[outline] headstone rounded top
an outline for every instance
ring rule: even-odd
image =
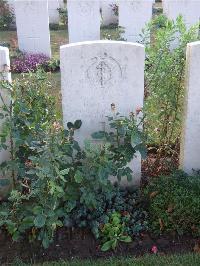
[[[6,47],[0,46],[0,50],[3,51],[8,51],[10,50]]]
[[[103,40],[100,40],[96,41],[90,41],[78,42],[64,45],[60,46],[60,50],[61,49],[72,47],[84,46],[100,44],[105,45],[121,45],[132,46],[144,48],[144,45],[137,43],[122,41]]]
[[[199,46],[200,45],[200,41],[196,41],[196,42],[189,43],[186,45],[190,47],[193,46]]]

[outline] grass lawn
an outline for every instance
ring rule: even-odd
[[[65,30],[51,30],[50,33],[51,44],[52,54],[53,57],[59,58],[59,49],[60,45],[67,44],[68,44],[68,34],[67,29]],[[11,44],[11,47],[10,52],[12,56],[13,51],[18,47],[17,42],[17,35],[16,31],[0,31],[0,43],[3,42],[7,42]],[[109,27],[105,27],[101,29],[101,39],[111,38],[112,40],[116,40],[118,37],[118,30],[115,28]]]
[[[120,259],[113,258],[107,259],[87,260],[83,260],[77,261],[79,260],[71,261],[48,262],[41,264],[26,264],[19,262],[21,261],[17,261],[11,266],[67,266],[130,266],[184,266],[199,266],[200,264],[200,255],[194,254],[185,254],[187,255],[165,256],[150,255],[139,258],[118,258]]]

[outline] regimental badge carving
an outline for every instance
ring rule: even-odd
[[[122,70],[120,65],[118,61],[112,57],[107,55],[107,53],[103,53],[105,54],[102,56],[95,57],[91,59],[92,63],[91,64],[88,68],[86,72],[87,77],[91,83],[96,86],[104,87],[108,85],[112,85],[113,81],[118,81],[122,76]]]

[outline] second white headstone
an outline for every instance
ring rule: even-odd
[[[15,10],[17,30],[18,41],[19,49],[24,52],[31,53],[41,53],[51,57],[50,35],[49,26],[48,4],[47,0],[15,0],[14,5],[15,3]]]
[[[101,0],[100,4],[101,10],[102,20],[102,24],[103,26],[107,26],[111,24],[117,24],[118,22],[118,13],[117,9],[118,9],[117,1],[115,0]]]
[[[137,108],[143,106],[144,92],[144,48],[142,45],[125,42],[109,41],[98,41],[94,42],[86,42],[61,46],[61,55],[60,53],[61,67],[62,95],[62,102],[64,125],[67,126],[67,122],[72,122],[78,119],[82,120],[83,124],[81,128],[76,134],[81,144],[86,139],[90,138],[92,133],[103,129],[104,124],[107,116],[112,114],[111,108],[111,104],[115,104],[117,111],[122,115],[127,116]],[[141,159],[139,155],[132,161],[131,166],[134,172],[135,182],[138,183],[141,175]]]
[[[140,34],[141,35],[142,34],[142,30],[145,26],[151,19],[152,18],[153,6],[154,0],[120,0],[119,3],[119,26],[123,28],[124,32],[122,36],[125,40],[133,42],[140,42],[141,40]]]
[[[72,0],[68,0],[67,2],[68,18],[68,27],[69,39],[69,43],[85,41],[99,40],[100,38],[100,8],[99,1],[97,0],[93,1],[89,0],[82,0],[76,1]]]

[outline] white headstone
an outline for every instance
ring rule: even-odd
[[[60,53],[61,65],[62,97],[62,102],[64,125],[69,121],[73,122],[78,119],[81,119],[83,123],[81,129],[76,133],[81,144],[86,139],[90,138],[91,133],[104,129],[105,123],[107,120],[105,116],[112,115],[111,104],[114,103],[118,112],[122,115],[128,115],[135,110],[138,106],[143,107],[144,87],[144,48],[142,45],[125,42],[111,41],[96,41],[92,42],[86,42],[61,46],[61,55]],[[135,182],[140,181],[141,169],[141,159],[139,155],[131,164],[131,168],[134,170]]]
[[[198,23],[200,19],[200,1],[198,0],[163,0],[163,12],[169,19],[176,20],[176,18],[180,15],[182,15],[187,26],[189,28],[194,25]]]
[[[117,8],[117,1],[115,0],[101,0],[100,4],[101,10],[102,20],[102,24],[103,26],[107,26],[111,24],[117,24],[118,22],[118,17],[115,13],[113,9],[116,5]]]
[[[68,18],[68,23],[69,41],[70,43],[75,42],[87,41],[98,40],[100,39],[100,10],[99,1],[97,0],[92,1],[90,0],[82,0],[76,1],[72,0],[68,0],[67,2]]]
[[[58,9],[60,8],[59,0],[48,0],[48,5],[49,19],[49,23],[55,24],[59,24],[59,13]]]
[[[119,24],[123,29],[124,27],[124,32],[122,36],[125,40],[133,42],[137,42],[141,41],[140,33],[141,34],[142,34],[142,30],[145,26],[151,19],[152,18],[153,6],[154,0],[120,0],[119,3]]]
[[[6,80],[10,82],[11,82],[11,75],[9,71],[10,65],[9,52],[8,48],[0,46],[0,80]],[[4,150],[0,151],[0,164],[8,159],[9,159],[9,150]],[[9,104],[9,98],[7,94],[6,96],[6,90],[4,90],[0,88],[0,92],[3,99],[6,104]],[[0,97],[0,112],[2,112],[1,107],[2,109],[3,103]],[[3,123],[3,121],[1,118],[0,121],[0,131]]]
[[[29,53],[41,53],[46,55],[50,57],[51,56],[50,37],[49,25],[48,10],[48,4],[47,0],[15,0],[14,5],[15,3],[15,10],[17,30],[19,50]]]
[[[199,160],[200,152],[200,111],[199,107],[200,99],[200,42],[196,42],[188,44],[187,49],[187,60],[186,85],[185,108],[185,117],[182,138],[180,162],[181,168],[188,173],[192,173],[192,169],[196,170],[200,170],[200,158]]]

